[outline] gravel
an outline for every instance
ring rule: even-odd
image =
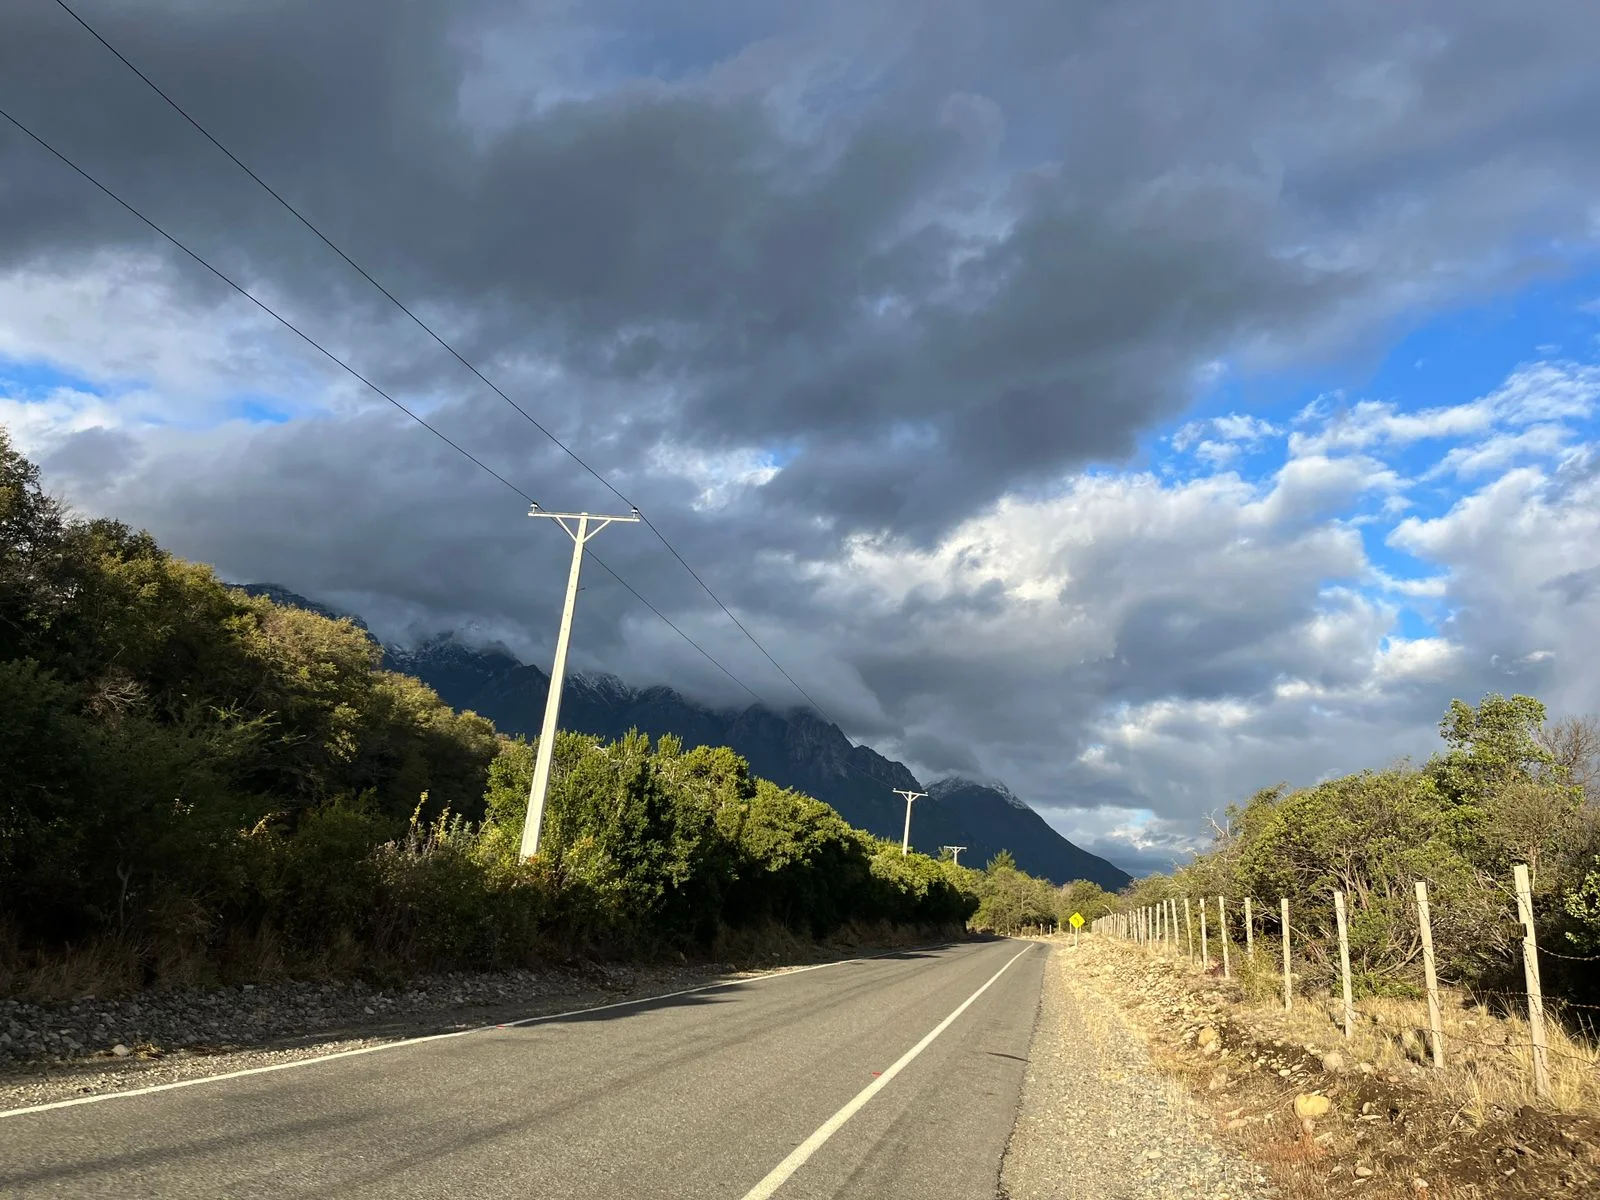
[[[376,989],[361,983],[292,982],[207,989],[177,989],[110,1000],[85,995],[71,1002],[40,1004],[0,999],[0,1110],[246,1069],[416,1036],[657,994],[721,980],[767,973],[709,966],[649,966],[607,963],[576,970],[519,970],[490,973],[454,973],[419,979],[400,989]]]
[[[1006,1200],[1039,1200],[1067,1196],[1098,1200],[1162,1200],[1203,1197],[1207,1200],[1266,1200],[1274,1195],[1260,1169],[1217,1141],[1179,1085],[1153,1068],[1142,1042],[1110,996],[1099,990],[1091,973],[1081,969],[1092,952],[1087,942],[1081,950],[1060,942],[1052,944],[1040,1007],[1026,1071],[1020,1112],[1002,1165],[1001,1196]]]

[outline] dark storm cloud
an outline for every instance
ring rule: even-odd
[[[1263,695],[1279,672],[1342,687],[1373,622],[1356,613],[1332,643],[1308,636],[1323,579],[1358,571],[1360,555],[1326,537],[1278,538],[1267,557],[1191,554],[1205,528],[1129,550],[1133,527],[1113,529],[1075,560],[1074,604],[1105,616],[1099,642],[1031,645],[1009,659],[950,644],[1010,611],[1000,582],[913,592],[901,607],[829,601],[819,585],[850,535],[888,531],[915,552],[1003,495],[1042,490],[1085,462],[1125,461],[1153,422],[1181,411],[1210,360],[1262,368],[1364,345],[1427,306],[1461,302],[1560,261],[1527,245],[1589,246],[1600,179],[1600,20],[1587,0],[1297,6],[1259,0],[1174,4],[955,4],[599,3],[85,0],[83,12],[242,157],[643,507],[773,650],[852,729],[901,737],[905,755],[935,769],[973,769],[972,744],[1015,764],[1030,785],[1121,805],[1155,793],[1192,799],[1182,770],[1112,781],[1066,771],[1104,705]],[[238,577],[272,578],[313,595],[359,597],[373,619],[480,627],[541,652],[565,571],[566,543],[516,499],[283,336],[238,326],[240,307],[72,175],[0,127],[0,268],[93,278],[121,251],[169,257],[150,339],[181,349],[226,326],[201,390],[272,393],[331,411],[273,428],[171,429],[69,439],[46,462],[68,489]],[[17,0],[0,10],[0,102],[548,505],[619,503],[414,329],[46,0]],[[643,529],[606,533],[596,551],[776,703],[797,698]],[[594,569],[580,614],[581,655],[638,683],[662,677],[740,696]],[[769,451],[787,462],[775,479],[723,508],[699,500],[739,456]],[[94,316],[56,300],[85,357],[116,341],[117,311]],[[1435,697],[1399,698],[1408,717]]]
[[[1523,215],[1510,171],[1561,171],[1566,186],[1536,204],[1542,216],[1573,227],[1595,168],[1578,98],[1600,96],[1576,71],[1597,25],[1581,6],[1553,4],[1511,23],[1483,4],[1293,15],[1276,6],[1237,2],[1193,18],[1139,3],[1103,10],[1024,4],[1013,21],[977,20],[975,7],[835,10],[786,30],[761,6],[740,20],[718,7],[549,6],[285,2],[204,9],[157,3],[84,6],[120,46],[383,278],[448,314],[475,355],[532,347],[588,375],[677,381],[677,403],[629,422],[618,447],[645,447],[665,432],[709,446],[797,440],[803,452],[763,500],[777,509],[819,510],[845,524],[933,532],[1004,490],[1080,462],[1128,455],[1137,431],[1186,402],[1195,363],[1256,338],[1293,339],[1367,304],[1382,319],[1389,289],[1414,287]],[[348,323],[381,310],[374,297],[55,8],[41,1],[9,10],[0,67],[5,102],[207,251]],[[144,235],[29,148],[6,141],[5,253],[35,255]],[[827,32],[835,55],[881,56],[876,87],[822,103],[810,133],[795,133],[771,95],[784,73],[753,81],[710,69],[739,50],[727,31],[774,36],[797,78],[814,69],[806,33]],[[587,45],[595,79],[615,79],[615,63],[686,63],[710,71],[669,83],[625,80],[572,96],[544,76],[551,45]],[[1422,203],[1457,243],[1393,246],[1385,207]],[[390,367],[391,377],[438,387],[449,361],[431,352]],[[529,66],[478,81],[496,32]],[[463,97],[474,83],[495,119],[471,124]],[[1315,253],[1319,244],[1365,238],[1370,254]],[[874,320],[868,308],[887,296],[899,315]],[[908,422],[924,433],[923,445],[902,445]]]

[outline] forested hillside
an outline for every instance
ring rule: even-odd
[[[578,952],[643,953],[708,947],[721,931],[773,925],[821,936],[848,922],[888,921],[958,929],[988,894],[1043,886],[1001,861],[990,874],[935,860],[853,829],[825,804],[751,776],[744,761],[727,749],[685,749],[673,738],[561,736],[541,855],[530,863],[516,860],[532,758],[527,741],[502,737],[483,717],[452,711],[418,680],[380,668],[380,648],[361,627],[225,587],[208,568],[171,557],[147,535],[110,520],[76,520],[41,490],[37,472],[0,433],[0,971],[0,994],[43,979],[64,956],[93,957],[105,986],[280,973],[499,966]]]
[[[824,800],[856,827],[897,841],[903,833],[904,803],[893,789],[926,790],[911,827],[911,845],[933,854],[943,845],[962,845],[970,862],[984,862],[1005,848],[1027,872],[1059,882],[1082,878],[1116,889],[1131,881],[1126,871],[1070,842],[1021,800],[1002,789],[956,778],[921,783],[905,764],[886,758],[867,745],[854,745],[838,727],[803,707],[780,713],[758,703],[742,709],[714,709],[662,685],[636,689],[613,677],[576,675],[568,677],[562,700],[562,727],[613,739],[635,728],[655,736],[673,735],[688,745],[726,745],[736,750],[758,775]],[[451,706],[488,715],[503,732],[533,734],[540,726],[549,680],[544,670],[519,662],[504,650],[469,647],[451,637],[440,637],[409,650],[386,647],[387,663],[430,684]],[[323,611],[320,605],[272,584],[245,584],[245,591]]]

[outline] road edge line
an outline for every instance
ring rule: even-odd
[[[1031,945],[1021,950],[908,1051],[856,1095],[797,1147],[743,1196],[741,1200],[769,1200],[788,1179],[850,1119],[954,1022],[1017,961],[1033,949]]]

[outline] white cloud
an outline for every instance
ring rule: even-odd
[[[1475,443],[1451,448],[1422,478],[1429,480],[1448,475],[1470,478],[1505,469],[1518,460],[1529,457],[1554,458],[1566,453],[1575,443],[1575,433],[1564,425],[1549,423],[1536,425],[1516,433],[1502,433]]]
[[[1172,446],[1181,453],[1195,445],[1197,457],[1215,467],[1232,460],[1244,452],[1257,450],[1267,439],[1280,436],[1283,431],[1263,419],[1247,414],[1231,413],[1223,416],[1187,422],[1170,439]]]
[[[763,486],[777,476],[780,470],[769,453],[748,447],[711,454],[682,444],[660,443],[651,449],[648,460],[656,471],[677,476],[692,483],[700,490],[692,503],[696,511],[712,511],[724,507],[749,488]]]
[[[15,445],[23,452],[37,455],[71,434],[91,429],[114,429],[145,426],[152,423],[140,420],[135,412],[129,410],[125,397],[110,398],[72,388],[60,387],[41,398],[0,395],[0,422],[8,431]]]
[[[1288,440],[1291,455],[1298,456],[1383,447],[1402,447],[1419,441],[1468,437],[1483,434],[1497,427],[1518,428],[1538,423],[1591,416],[1600,397],[1600,367],[1561,362],[1537,362],[1518,369],[1496,391],[1467,403],[1409,412],[1388,401],[1365,400],[1342,414],[1333,415],[1315,432],[1293,432]],[[1326,410],[1307,408],[1301,416],[1312,421],[1327,416]]]
[[[1343,516],[1360,498],[1370,493],[1393,493],[1403,485],[1397,473],[1376,459],[1362,456],[1331,457],[1324,455],[1292,457],[1277,473],[1271,491],[1249,509],[1256,519],[1268,525]]]
[[[1600,463],[1592,446],[1552,471],[1534,465],[1512,469],[1456,502],[1444,515],[1431,519],[1407,518],[1392,531],[1390,543],[1449,571],[1450,636],[1469,650],[1477,662],[1519,675],[1518,687],[1539,695],[1561,711],[1589,711],[1600,707],[1600,688],[1589,669],[1589,648],[1600,642]]]
[[[1242,449],[1237,443],[1208,440],[1201,441],[1196,448],[1196,457],[1215,470],[1241,457]]]

